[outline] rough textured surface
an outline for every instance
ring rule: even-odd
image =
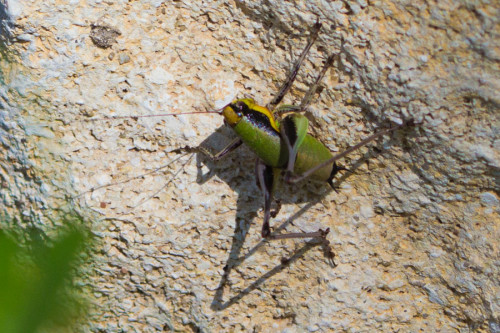
[[[111,332],[202,331],[281,331],[286,332],[367,331],[442,332],[499,331],[499,277],[500,79],[500,10],[496,2],[438,1],[306,1],[301,2],[271,1],[44,1],[2,2],[2,42],[8,46],[10,62],[2,61],[1,162],[3,215],[20,216],[18,225],[38,224],[38,228],[51,229],[45,217],[69,203],[91,218],[93,231],[102,238],[93,276],[87,276],[84,282],[95,287],[96,309],[84,330]],[[333,151],[341,151],[394,120],[413,116],[420,125],[385,138],[342,161],[353,172],[337,177],[338,194],[314,183],[283,189],[277,193],[284,206],[272,223],[276,227],[285,224],[288,231],[330,227],[329,239],[336,253],[337,268],[329,266],[319,247],[306,246],[302,241],[261,242],[262,199],[254,180],[252,155],[246,147],[217,164],[183,149],[201,144],[214,151],[232,137],[217,116],[206,115],[90,121],[94,118],[202,110],[220,107],[237,96],[252,95],[261,103],[269,102],[307,41],[307,29],[318,19],[324,24],[321,36],[309,55],[286,102],[297,103],[331,51],[340,56],[323,81],[324,89],[311,106],[316,135]],[[100,36],[106,47],[98,45],[90,36],[97,25],[113,35]]]

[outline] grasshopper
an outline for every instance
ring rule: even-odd
[[[339,166],[336,161],[373,140],[383,135],[407,125],[408,121],[377,132],[341,153],[334,156],[327,147],[307,132],[308,128],[308,119],[303,115],[316,92],[323,77],[336,58],[335,53],[329,56],[315,80],[301,102],[300,106],[286,105],[278,106],[293,84],[300,67],[311,47],[317,38],[321,27],[321,23],[316,23],[312,28],[310,37],[306,46],[277,95],[265,106],[257,105],[253,99],[249,98],[237,99],[217,111],[187,112],[181,114],[210,113],[218,113],[224,117],[224,122],[233,129],[237,137],[218,153],[214,154],[202,147],[196,148],[214,161],[219,160],[243,144],[247,145],[257,156],[255,169],[257,184],[262,192],[264,200],[264,219],[261,232],[262,237],[266,239],[315,238],[320,240],[325,246],[325,253],[332,259],[334,255],[326,238],[330,228],[309,232],[275,234],[271,232],[270,220],[277,212],[271,212],[271,206],[273,199],[273,190],[281,175],[287,183],[295,183],[306,178],[316,181],[327,183],[334,189],[333,180],[339,171],[346,170],[343,166]]]

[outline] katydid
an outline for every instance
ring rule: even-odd
[[[301,112],[305,111],[316,91],[322,78],[335,59],[335,55],[330,55],[316,79],[298,107],[287,105],[275,108],[281,101],[290,88],[307,53],[317,37],[322,24],[316,23],[313,28],[309,41],[286,81],[274,99],[265,107],[257,105],[252,98],[237,99],[223,108],[220,112],[224,117],[225,123],[231,127],[238,137],[219,153],[214,155],[202,150],[214,160],[218,160],[242,144],[246,145],[257,155],[256,168],[257,183],[264,195],[264,219],[261,233],[263,238],[272,239],[299,238],[321,238],[327,248],[327,254],[333,256],[326,239],[329,229],[312,232],[277,234],[272,234],[269,223],[271,216],[271,208],[276,171],[284,170],[284,180],[290,183],[295,183],[306,178],[327,183],[333,187],[333,179],[338,172],[346,169],[336,164],[337,160],[383,135],[406,125],[405,123],[375,133],[354,146],[339,154],[333,156],[329,149],[308,133],[308,120]],[[279,121],[274,116],[285,112],[289,114]]]
[[[305,57],[317,37],[321,27],[321,23],[316,23],[312,29],[310,38],[306,47],[303,51],[285,83],[272,101],[265,106],[260,106],[251,98],[237,99],[217,111],[189,112],[181,114],[210,113],[218,113],[222,115],[226,124],[232,128],[238,137],[232,141],[220,152],[213,154],[202,147],[197,149],[215,161],[220,159],[243,144],[247,145],[256,155],[256,173],[257,183],[263,193],[264,199],[264,219],[261,234],[263,238],[270,239],[305,238],[318,238],[323,242],[328,256],[333,257],[326,235],[329,233],[329,229],[320,229],[315,232],[308,232],[277,234],[271,232],[270,224],[274,185],[281,169],[285,181],[291,183],[297,182],[305,178],[328,183],[333,187],[332,181],[338,172],[347,169],[336,164],[336,161],[373,140],[383,135],[407,125],[408,122],[379,131],[363,140],[359,143],[343,152],[334,156],[327,147],[308,133],[308,119],[302,114],[308,106],[328,68],[332,65],[335,59],[334,53],[328,57],[323,67],[299,106],[284,105],[277,107],[290,88]],[[276,118],[286,113],[282,120]]]

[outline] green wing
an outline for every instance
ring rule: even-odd
[[[282,138],[288,152],[288,161],[286,170],[288,174],[293,173],[295,161],[296,161],[297,153],[300,146],[303,142],[307,134],[308,125],[309,121],[304,115],[298,113],[294,113],[284,118],[280,123],[280,134]]]

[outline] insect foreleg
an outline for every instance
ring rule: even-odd
[[[325,75],[327,71],[332,64],[337,54],[331,54],[327,59],[320,73],[315,80],[313,84],[308,91],[302,100],[300,106],[290,105],[281,105],[276,108],[273,112],[274,116],[290,112],[304,112],[310,103],[319,86],[319,84]]]
[[[237,148],[244,142],[238,137],[238,138],[233,139],[227,146],[217,153],[215,154],[212,153],[207,149],[203,147],[197,147],[197,149],[213,161],[218,161]]]
[[[268,105],[269,109],[274,109],[275,106],[279,104],[291,87],[295,79],[299,69],[305,57],[316,40],[318,36],[319,31],[321,27],[321,23],[317,22],[313,27],[308,43],[294,66],[287,79],[281,88],[278,93]]]
[[[273,109],[273,114],[275,117],[278,116],[282,116],[282,114],[283,114],[291,112],[301,112],[303,111],[300,106],[291,105],[285,104],[283,104],[279,106],[274,110]]]
[[[334,60],[336,56],[336,54],[331,54],[327,59],[321,71],[308,91],[301,101],[300,108],[301,110],[305,110],[309,105],[311,101],[319,86],[319,84],[323,78],[325,76],[326,72],[333,63]]]

